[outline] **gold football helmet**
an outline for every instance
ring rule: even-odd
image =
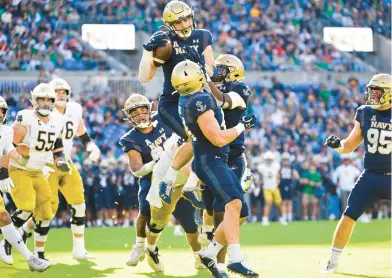
[[[33,107],[36,112],[42,116],[48,116],[51,111],[53,111],[56,95],[54,90],[53,87],[46,83],[41,83],[35,87],[31,93],[32,97],[32,100],[31,100]],[[41,106],[39,105],[38,100],[40,98],[48,98],[52,100],[51,103],[47,105],[45,104]]]
[[[370,80],[366,87],[365,98],[365,104],[371,106],[375,109],[377,109],[383,106],[391,103],[392,76],[388,74],[376,74]]]
[[[181,1],[171,1],[166,5],[164,10],[162,19],[165,25],[181,39],[185,39],[189,37],[194,29],[195,29],[194,14],[193,10],[185,3]],[[190,26],[182,29],[178,31],[174,25],[188,19],[188,17],[191,21]]]
[[[0,109],[1,109],[5,110],[3,116],[2,120],[0,121],[0,125],[5,124],[7,122],[8,116],[8,109],[9,109],[7,104],[4,98],[0,96]]]
[[[244,75],[244,71],[245,73],[244,67],[240,59],[233,55],[229,54],[222,54],[215,60],[216,66],[217,74],[213,81],[215,83],[221,83],[224,81],[228,82],[231,81],[240,81],[245,78]]]
[[[55,78],[48,84],[52,86],[56,93],[58,89],[59,90],[65,90],[67,94],[67,100],[65,101],[57,101],[56,99],[56,104],[60,106],[66,106],[66,103],[69,101],[71,93],[71,88],[69,84],[63,79],[59,78]]]
[[[134,126],[138,128],[146,128],[150,126],[151,124],[151,104],[148,99],[144,96],[139,94],[132,94],[126,101],[122,110],[125,114],[126,116],[126,120],[127,120]],[[139,108],[140,107],[146,107],[148,111],[147,113],[140,113],[136,115],[132,115],[132,111],[137,108]]]
[[[171,82],[176,91],[181,95],[187,95],[198,91],[202,89],[207,83],[205,76],[202,71],[198,64],[189,60],[184,60],[175,66],[172,72],[171,78]]]

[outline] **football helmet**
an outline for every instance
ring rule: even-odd
[[[6,123],[8,119],[8,111],[9,109],[7,104],[4,98],[0,96],[0,109],[6,110],[4,112],[4,114],[2,120],[1,122],[0,120],[0,125],[5,124],[6,124]]]
[[[46,83],[41,83],[35,87],[31,93],[32,97],[32,98],[31,102],[35,111],[42,116],[48,116],[51,111],[53,111],[56,97],[55,91],[52,86]],[[52,101],[48,106],[44,104],[44,105],[40,106],[38,102],[39,97],[40,98],[48,98],[52,100]]]
[[[189,60],[184,60],[175,66],[172,72],[171,78],[171,82],[176,91],[181,95],[187,95],[201,90],[207,83],[206,78],[202,71],[202,70],[198,64]]]
[[[365,104],[371,106],[375,109],[377,109],[383,106],[391,103],[392,76],[388,74],[376,74],[370,80],[366,87],[365,98]]]
[[[191,35],[193,30],[195,29],[194,12],[187,4],[181,1],[170,1],[165,7],[163,13],[163,17],[162,19],[166,27],[178,37],[182,39],[187,39]],[[176,29],[175,24],[179,23],[188,18],[191,20],[190,26],[179,30]]]
[[[227,82],[232,81],[240,81],[244,79],[244,74],[245,72],[243,64],[239,58],[233,55],[229,54],[222,54],[218,56],[218,57],[215,61],[217,73],[212,80],[215,83],[221,83],[225,81]]]
[[[59,78],[55,78],[48,84],[52,86],[56,93],[58,89],[59,90],[65,90],[67,94],[67,100],[65,101],[60,101],[56,100],[56,105],[61,106],[66,106],[66,103],[69,101],[71,93],[71,88],[69,84],[63,79]]]
[[[126,120],[127,120],[134,126],[138,128],[146,128],[150,126],[151,124],[151,104],[148,99],[144,96],[139,94],[132,94],[126,101],[122,110],[125,114],[126,116]],[[146,107],[148,110],[147,114],[145,119],[140,120],[136,119],[131,114],[134,109],[138,108],[140,107]],[[137,118],[140,114],[139,114],[135,117]]]

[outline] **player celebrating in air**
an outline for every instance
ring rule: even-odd
[[[31,271],[43,272],[52,265],[48,261],[40,259],[31,253],[23,241],[19,232],[15,229],[10,216],[5,209],[4,202],[0,192],[0,229],[4,236],[4,238],[20,252],[27,262]],[[0,155],[6,155],[19,164],[23,166],[27,165],[29,158],[29,148],[24,144],[19,144],[17,150],[14,147],[12,143],[13,139],[13,129],[6,125],[8,112],[8,106],[5,100],[0,96],[0,133],[1,137],[0,146]],[[14,185],[8,174],[8,160],[6,159],[0,162],[0,191],[4,193],[10,193]],[[0,248],[0,259],[7,263],[7,256],[4,248]]]
[[[365,98],[365,105],[358,108],[355,117],[355,126],[347,138],[342,140],[334,135],[329,136],[326,141],[326,145],[334,149],[341,154],[347,154],[352,152],[364,141],[365,150],[364,159],[364,170],[356,182],[348,198],[347,206],[337,226],[333,237],[333,241],[330,259],[322,273],[326,274],[336,272],[340,255],[350,239],[354,227],[357,220],[365,211],[369,207],[377,201],[381,199],[391,200],[391,181],[392,121],[391,117],[392,81],[392,76],[388,74],[377,74],[372,77],[366,87]]]
[[[12,198],[17,208],[12,216],[12,220],[15,226],[19,229],[32,215],[33,217],[35,236],[35,252],[39,258],[44,259],[44,247],[49,229],[49,225],[53,215],[51,207],[51,201],[52,195],[50,186],[44,175],[47,159],[52,152],[54,159],[54,164],[61,172],[68,173],[71,169],[70,164],[64,160],[65,156],[63,150],[63,145],[61,134],[64,124],[64,120],[51,113],[53,110],[56,97],[55,92],[49,84],[41,83],[32,90],[32,102],[34,110],[25,110],[19,111],[13,126],[14,133],[13,142],[16,145],[23,143],[30,147],[30,158],[27,165],[23,166],[11,160],[9,170],[9,174],[15,185],[11,193]],[[11,246],[8,241],[4,240],[0,243],[0,247],[5,249],[7,263],[13,264],[13,260],[11,254]]]
[[[71,210],[71,228],[73,235],[73,245],[72,256],[76,259],[92,259],[96,258],[85,250],[84,235],[86,216],[86,207],[84,197],[84,189],[81,177],[77,169],[72,162],[71,157],[73,142],[75,135],[79,137],[88,152],[90,152],[89,159],[97,163],[101,152],[91,139],[84,124],[82,107],[78,103],[70,101],[71,95],[71,88],[67,82],[60,78],[55,78],[49,84],[55,90],[56,96],[55,108],[52,113],[60,118],[64,118],[64,127],[62,137],[64,147],[65,159],[71,165],[71,173],[65,173],[55,168],[47,168],[49,176],[48,179],[52,193],[52,198],[51,203],[53,215],[55,215],[57,211],[59,203],[58,194],[59,189],[65,198]],[[29,236],[33,225],[32,221],[28,221],[22,228],[25,237]],[[49,157],[49,164],[53,164],[53,158]]]
[[[203,183],[212,191],[217,207],[223,207],[225,212],[223,221],[216,230],[214,239],[207,247],[200,252],[200,256],[203,262],[209,269],[215,277],[224,277],[216,267],[216,257],[218,253],[224,246],[228,244],[229,260],[228,269],[239,274],[249,277],[257,277],[259,275],[245,266],[239,243],[240,225],[247,217],[240,217],[247,214],[247,207],[243,200],[243,193],[240,182],[227,165],[227,161],[229,150],[229,144],[235,140],[244,130],[252,128],[256,121],[255,117],[244,116],[234,128],[226,129],[222,111],[213,95],[202,90],[207,83],[205,74],[198,64],[189,60],[185,60],[177,65],[174,69],[171,78],[173,86],[180,95],[179,106],[179,112],[188,135],[192,140],[192,146],[195,155],[192,166],[193,170]]]
[[[159,115],[151,112],[151,104],[146,97],[139,94],[132,94],[125,103],[123,111],[126,115],[127,119],[134,127],[120,139],[120,144],[124,152],[128,153],[129,165],[134,175],[139,178],[139,213],[136,222],[136,243],[127,261],[127,265],[131,266],[135,266],[144,259],[146,249],[148,254],[148,262],[154,271],[164,271],[163,266],[158,257],[158,247],[156,246],[159,235],[163,228],[168,224],[172,213],[180,222],[186,234],[188,242],[195,254],[195,264],[196,268],[204,267],[201,262],[198,256],[201,247],[197,240],[199,235],[198,231],[198,227],[195,220],[195,210],[189,201],[182,199],[174,201],[172,205],[165,204],[160,208],[150,205],[147,196],[151,188],[152,182],[153,169],[161,163],[170,164],[165,158],[167,149],[172,147],[173,140],[172,136],[173,132],[161,122]],[[157,179],[158,174],[154,171],[154,179]],[[146,235],[146,225],[149,229],[149,233]],[[159,181],[155,181],[157,187]],[[146,236],[147,238],[147,249],[146,246]],[[158,196],[159,204],[161,201]]]
[[[171,59],[162,65],[164,77],[163,91],[160,97],[158,107],[158,112],[162,122],[170,128],[185,141],[189,141],[180,147],[175,155],[172,165],[167,172],[162,184],[161,197],[164,202],[171,203],[171,189],[176,178],[177,172],[191,160],[193,155],[191,144],[185,132],[182,122],[178,113],[178,101],[179,95],[176,94],[170,80],[174,66],[185,59],[182,54],[185,52],[184,46],[188,46],[194,48],[199,54],[204,56],[206,61],[208,74],[212,76],[215,71],[213,54],[211,45],[212,43],[212,35],[208,30],[195,28],[194,13],[192,9],[185,3],[180,1],[171,1],[166,6],[163,12],[163,21],[169,32],[159,31],[153,34],[149,42],[144,45],[144,50],[142,59],[139,68],[139,80],[142,82],[149,82],[154,76],[157,68],[154,64],[153,51],[158,48],[165,46],[170,39],[173,49]],[[203,208],[203,204],[199,196],[195,191],[198,180],[196,175],[192,172],[184,188],[184,196],[192,202],[195,206]]]

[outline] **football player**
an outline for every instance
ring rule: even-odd
[[[355,124],[353,129],[347,138],[342,140],[334,135],[328,137],[325,144],[342,154],[347,154],[353,152],[364,141],[365,152],[364,157],[364,170],[356,182],[348,198],[347,206],[338,224],[334,233],[330,259],[322,272],[326,274],[336,272],[338,266],[339,258],[344,248],[348,243],[357,220],[365,211],[369,207],[379,200],[384,199],[391,201],[391,181],[392,121],[391,116],[392,80],[392,76],[388,74],[377,74],[372,77],[366,87],[365,98],[365,105],[358,107],[355,117]]]
[[[282,166],[280,170],[280,182],[279,186],[281,194],[282,200],[282,212],[284,220],[288,222],[292,222],[293,218],[292,208],[293,187],[294,189],[293,181],[299,179],[299,175],[296,169],[292,168],[290,164],[290,153],[286,152],[282,154],[281,161]]]
[[[170,204],[171,200],[170,192],[178,171],[183,167],[191,160],[193,155],[191,144],[185,132],[184,127],[178,113],[178,101],[179,95],[175,91],[170,81],[171,76],[174,66],[184,60],[183,54],[186,46],[192,47],[201,55],[205,57],[208,72],[211,77],[215,71],[213,54],[211,45],[212,43],[212,35],[208,30],[202,29],[196,29],[196,24],[194,18],[194,11],[185,3],[181,1],[171,1],[165,7],[163,14],[163,23],[170,32],[159,31],[153,34],[148,43],[144,45],[144,50],[142,59],[139,68],[139,80],[142,82],[148,82],[153,78],[157,69],[153,62],[153,52],[157,47],[164,46],[169,38],[173,47],[171,59],[162,66],[164,77],[163,91],[160,97],[158,107],[158,112],[162,122],[170,128],[186,142],[177,150],[172,165],[167,172],[161,186],[161,197],[163,201]],[[197,176],[192,172],[185,186],[183,195],[187,198],[197,207],[204,208],[199,194],[195,191],[198,180]]]
[[[49,175],[48,179],[52,193],[52,197],[51,204],[53,215],[55,215],[57,211],[59,203],[58,194],[59,189],[65,198],[71,211],[71,228],[73,235],[73,245],[72,256],[76,259],[92,259],[96,258],[85,250],[84,234],[86,219],[86,207],[84,197],[84,189],[82,179],[77,169],[74,165],[71,159],[71,155],[75,134],[80,139],[88,152],[90,152],[89,159],[94,162],[98,161],[100,154],[99,148],[95,145],[87,131],[83,118],[83,112],[82,107],[78,103],[70,101],[71,95],[71,88],[67,82],[60,78],[55,78],[49,84],[55,90],[56,96],[55,108],[52,113],[58,117],[64,119],[64,127],[62,135],[62,139],[64,147],[65,159],[69,164],[71,168],[71,173],[64,173],[55,167],[51,168],[47,167]],[[23,225],[23,232],[25,237],[30,235],[33,224],[31,220]],[[53,164],[53,158],[49,157],[49,164]]]
[[[222,110],[219,106],[214,96],[202,90],[207,83],[204,72],[198,64],[189,60],[185,60],[176,65],[173,70],[171,80],[173,86],[180,95],[179,104],[179,112],[188,135],[192,140],[194,155],[192,169],[204,184],[212,191],[215,201],[214,206],[224,212],[223,222],[217,227],[214,238],[210,244],[200,252],[199,256],[215,277],[224,277],[216,267],[216,257],[218,253],[224,246],[228,244],[229,256],[229,262],[227,269],[247,277],[258,277],[257,273],[245,266],[239,243],[240,224],[246,220],[247,208],[243,199],[243,192],[240,182],[236,176],[227,165],[229,146],[245,129],[253,128],[257,119],[253,116],[244,116],[234,128],[226,129]]]
[[[152,183],[152,176],[154,176],[154,184],[157,188],[160,179],[164,176],[152,170],[160,164],[165,163],[168,170],[171,161],[165,161],[167,149],[171,149],[173,144],[172,130],[163,124],[158,114],[151,112],[151,104],[146,97],[139,94],[132,94],[125,103],[123,110],[128,120],[134,127],[120,139],[120,144],[124,152],[127,153],[129,160],[129,165],[134,175],[139,178],[139,213],[136,222],[136,242],[126,264],[130,266],[135,266],[145,258],[145,251],[147,250],[148,256],[148,262],[152,269],[159,272],[164,270],[163,266],[158,257],[158,252],[157,241],[162,230],[169,223],[172,212],[181,224],[186,234],[187,240],[195,255],[195,266],[199,268],[203,267],[198,256],[201,247],[197,240],[199,235],[198,231],[198,227],[195,220],[195,210],[189,202],[179,198],[181,194],[172,194],[179,197],[173,199],[172,205],[166,204],[156,207],[149,203],[147,196],[151,189]],[[183,184],[187,178],[185,176],[182,183],[177,180],[178,183]],[[149,231],[146,235],[146,225]],[[146,247],[146,236],[147,238],[147,249]],[[159,203],[162,203],[158,196]],[[176,192],[181,193],[181,189]]]
[[[19,232],[15,229],[10,216],[6,210],[1,194],[1,192],[6,193],[10,193],[14,185],[9,176],[8,169],[8,159],[2,159],[0,163],[0,229],[3,234],[5,239],[19,251],[27,262],[31,271],[43,272],[52,265],[47,261],[40,259],[31,253],[23,241]],[[6,125],[8,112],[8,106],[4,98],[0,97],[0,133],[1,137],[0,144],[0,154],[7,156],[19,164],[23,166],[27,165],[29,158],[29,148],[24,144],[19,144],[16,150],[12,143],[13,141],[13,129]],[[0,259],[7,263],[7,256],[4,248],[0,248]]]
[[[44,247],[49,229],[49,225],[53,215],[51,207],[51,201],[52,195],[50,186],[44,175],[46,167],[47,159],[52,152],[53,154],[55,167],[65,173],[70,172],[71,168],[69,164],[65,159],[61,134],[64,124],[63,119],[52,113],[56,97],[54,89],[48,84],[42,83],[35,87],[31,94],[32,100],[33,110],[23,110],[18,112],[13,127],[14,132],[13,143],[17,145],[22,142],[30,147],[30,158],[27,165],[23,166],[11,160],[9,168],[9,174],[15,185],[11,192],[11,195],[17,209],[12,216],[12,220],[15,226],[19,228],[31,217],[33,218],[35,235],[35,252],[39,258],[44,259]],[[11,254],[11,246],[8,241],[4,240],[0,243],[0,248],[4,248],[7,256],[8,263],[12,265],[13,261]]]
[[[219,56],[215,61],[217,73],[210,81],[208,74],[205,74],[207,81],[211,91],[217,100],[218,104],[224,111],[224,120],[226,124],[226,128],[231,128],[236,126],[240,121],[247,108],[251,92],[248,86],[241,81],[244,79],[244,67],[241,61],[235,55],[225,54]],[[245,137],[242,132],[234,141],[229,144],[230,151],[228,155],[228,166],[234,173],[238,180],[242,182],[244,191],[247,190],[252,182],[248,174],[244,176],[246,167],[246,159],[244,154],[245,150]],[[213,213],[215,229],[223,221],[224,207],[219,208],[213,207],[214,199],[210,190],[208,188],[202,191],[203,201],[206,206],[207,214],[211,216]],[[204,59],[197,52],[190,48],[186,48],[187,52],[186,57],[195,62],[206,72]],[[218,268],[222,275],[226,275],[225,257],[226,253],[224,247],[218,255]],[[212,227],[208,225],[203,225],[202,233],[201,237],[208,239]],[[205,217],[203,222],[209,222]],[[246,218],[249,215],[241,215]],[[246,177],[247,182],[243,182]]]

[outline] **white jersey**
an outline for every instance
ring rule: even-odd
[[[65,112],[65,114],[60,113],[55,107],[54,111],[51,113],[55,114],[59,117],[63,117],[65,125],[62,135],[64,149],[65,159],[67,161],[71,159],[71,155],[73,144],[73,140],[76,134],[81,118],[82,120],[83,112],[81,105],[75,102],[67,102]]]
[[[55,114],[53,112],[49,114],[47,124],[41,121],[36,114],[35,110],[23,110],[18,112],[14,125],[22,125],[27,128],[27,132],[21,143],[24,143],[30,147],[30,158],[26,166],[22,166],[11,160],[10,163],[13,166],[21,169],[33,171],[42,170],[46,163],[50,162],[47,158],[53,157],[52,152],[56,140],[61,134],[64,124],[63,118],[59,117]]]
[[[275,162],[270,165],[264,164],[259,165],[257,169],[262,175],[263,188],[266,189],[273,189],[277,188],[278,184],[277,178],[277,174],[280,170],[280,164],[277,162]]]
[[[15,149],[13,145],[13,129],[9,126],[2,124],[4,125],[0,125],[0,154],[3,155],[8,155],[8,153]]]

